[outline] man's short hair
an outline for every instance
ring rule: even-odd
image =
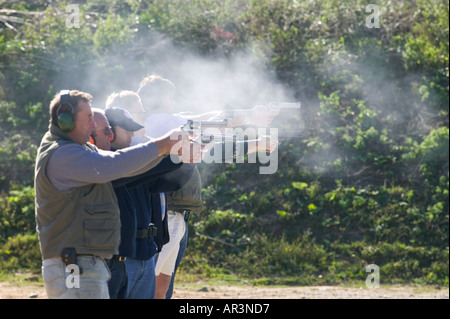
[[[170,94],[174,94],[175,90],[175,85],[169,80],[157,75],[149,75],[143,79],[140,83],[137,93],[142,99],[142,103],[146,112],[150,113],[154,113],[160,111],[163,103],[161,99],[163,95]]]
[[[131,111],[130,106],[137,102],[141,105],[141,99],[139,95],[135,92],[130,90],[125,90],[118,92],[114,92],[107,97],[105,104],[105,108],[115,107],[119,107],[124,109],[130,112]]]
[[[84,92],[76,90],[71,90],[69,94],[69,102],[73,109],[69,105],[63,104],[60,108],[60,92],[56,93],[50,104],[50,122],[58,127],[58,115],[63,112],[67,112],[71,113],[74,117],[78,111],[78,105],[79,101],[83,101],[87,103],[91,102],[93,98],[91,94]]]

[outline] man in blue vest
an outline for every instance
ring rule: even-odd
[[[192,174],[192,166],[184,167],[172,163],[169,159],[165,159],[157,166],[145,174],[131,178],[126,178],[113,182],[113,185],[126,183],[127,191],[133,205],[136,218],[134,228],[129,225],[125,228],[122,224],[122,235],[131,240],[126,243],[120,244],[127,256],[125,263],[128,283],[126,297],[132,299],[153,299],[155,293],[154,256],[168,240],[167,219],[163,225],[161,213],[161,193],[180,189]],[[115,136],[111,144],[111,150],[119,150],[129,147],[135,132],[144,127],[133,120],[129,112],[119,107],[110,107],[105,110],[105,114],[111,126]],[[157,242],[158,231],[163,233],[162,237],[166,238],[166,242]],[[123,254],[119,247],[119,255]],[[121,215],[126,212],[121,210]],[[128,242],[129,248],[125,248]],[[132,234],[135,238],[130,238]]]
[[[136,258],[136,238],[146,227],[137,232],[137,215],[141,215],[141,211],[148,211],[140,199],[133,199],[134,188],[143,186],[156,192],[172,191],[181,188],[185,181],[191,174],[191,170],[184,164],[175,164],[168,158],[164,158],[157,166],[142,174],[136,176],[119,179],[112,182],[119,203],[121,226],[121,241],[118,254],[107,260],[111,274],[111,278],[108,283],[110,299],[123,299],[127,297],[128,281],[128,274],[125,262],[127,258]],[[121,149],[129,146],[129,137],[143,126],[133,120],[128,112],[119,108],[107,109],[107,113],[114,127],[111,127],[103,109],[92,108],[92,112],[97,125],[96,130],[92,132],[90,142],[102,150]],[[168,226],[163,224],[160,215],[160,208],[154,212],[152,228],[160,230],[164,237],[164,230]],[[151,236],[147,241],[151,248],[155,245]],[[149,193],[143,195],[148,199]]]

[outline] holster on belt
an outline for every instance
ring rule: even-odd
[[[66,247],[62,249],[61,254],[61,259],[66,266],[66,267],[72,264],[74,264],[78,266],[79,271],[80,275],[82,272],[81,267],[78,265],[77,260],[77,254],[75,248],[71,247]]]
[[[145,238],[154,237],[157,235],[158,229],[155,225],[151,223],[148,228],[137,230],[137,238]]]

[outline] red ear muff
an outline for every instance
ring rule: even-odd
[[[94,145],[95,145],[95,141],[93,137],[91,136],[90,135],[89,143],[93,144]]]
[[[114,142],[115,138],[115,133],[114,128],[111,128],[110,130],[110,134],[109,139],[110,143]]]

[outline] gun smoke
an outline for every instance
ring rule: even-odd
[[[134,48],[130,46],[129,51],[135,52],[140,50],[143,54],[137,55],[135,59],[121,59],[117,55],[103,57],[103,62],[92,61],[93,68],[87,77],[87,81],[82,86],[94,96],[93,107],[104,108],[104,102],[109,94],[123,90],[137,91],[140,81],[146,76],[152,74],[159,75],[172,81],[176,88],[176,101],[175,112],[194,114],[220,110],[249,109],[259,105],[268,105],[274,102],[296,102],[295,92],[278,80],[274,71],[264,59],[256,59],[254,54],[249,49],[245,49],[229,57],[220,56],[212,57],[202,56],[188,49],[175,46],[169,38],[155,32],[147,47]],[[276,172],[278,165],[278,152],[274,152],[269,159],[260,153],[258,157],[266,167],[261,167],[261,171],[271,174]],[[105,62],[109,65],[116,66],[124,70],[130,70],[130,72],[120,72],[120,76],[107,77],[99,74],[97,66]],[[292,112],[282,112],[277,117],[278,123],[282,122],[282,116],[292,116]],[[143,69],[139,66],[144,63],[149,66]],[[266,136],[272,133],[271,129],[267,128]],[[128,56],[126,48],[121,55]],[[302,128],[302,123],[298,123],[298,129]],[[298,116],[299,110],[294,110]]]
[[[281,112],[273,126],[289,122],[291,130],[304,131],[305,136],[309,135],[305,120],[312,117],[315,123],[320,122],[320,110],[317,91],[298,97],[297,93],[301,88],[290,87],[279,80],[269,61],[270,54],[266,46],[262,49],[266,54],[256,54],[258,43],[252,43],[247,48],[228,56],[217,54],[207,57],[187,48],[176,45],[166,36],[153,31],[146,43],[131,44],[118,54],[105,55],[101,61],[91,61],[91,71],[87,71],[84,83],[73,83],[67,78],[60,83],[69,83],[94,95],[93,106],[103,108],[107,96],[113,92],[124,90],[136,91],[141,80],[149,74],[159,75],[172,81],[176,87],[176,112],[184,112],[201,113],[214,110],[229,110],[243,108],[251,108],[257,105],[266,105],[272,102],[293,102],[299,100],[303,103],[300,112]],[[360,63],[357,56],[338,56],[330,53],[317,68],[321,73],[320,78],[342,77],[348,83],[345,89],[354,90],[370,109],[375,106],[379,113],[391,114],[391,123],[400,124],[408,121],[404,117],[405,110],[409,110],[412,114],[413,98],[405,99],[404,94],[398,94],[411,78],[406,79],[401,83],[393,83],[389,79],[389,67],[378,64],[368,65]],[[317,141],[328,145],[328,151],[324,153],[309,152],[308,158],[299,158],[296,164],[314,169],[319,168],[325,161],[344,160],[348,157],[345,151],[326,141]],[[386,79],[384,87],[368,87],[364,79],[375,76]],[[314,91],[314,86],[306,77],[303,82],[309,91]],[[334,131],[336,123],[320,123]],[[102,73],[108,67],[118,72]]]

